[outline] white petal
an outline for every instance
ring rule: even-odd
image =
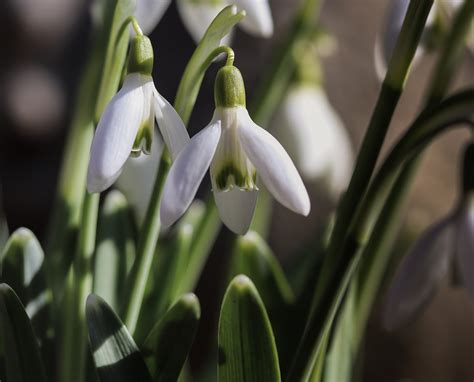
[[[462,204],[458,219],[456,250],[456,257],[458,268],[463,284],[472,297],[474,299],[474,200],[470,197],[466,197]]]
[[[246,10],[246,16],[241,20],[240,24],[244,30],[251,34],[262,37],[270,37],[273,33],[273,21],[270,6],[268,0],[235,0],[235,3],[240,10]]]
[[[177,5],[179,13],[186,28],[195,42],[198,43],[205,33],[208,27],[220,11],[224,8],[226,4],[222,2],[218,2],[218,3],[188,0],[177,0]]]
[[[214,155],[221,133],[220,121],[214,122],[193,137],[190,142],[181,152],[176,159],[172,166],[165,183],[161,205],[160,214],[162,225],[167,228],[176,221],[187,209],[191,203],[208,168]]]
[[[183,148],[189,143],[190,139],[184,123],[176,111],[170,103],[155,90],[154,92],[155,112],[156,121],[165,142],[170,152],[173,161],[174,161]]]
[[[419,238],[403,260],[396,274],[388,293],[386,308],[384,314],[384,325],[387,329],[392,330],[404,324],[414,316],[431,298],[442,278],[446,274],[452,257],[455,229],[453,217],[449,217],[431,227]]]
[[[231,190],[224,192],[213,191],[214,197],[219,213],[221,219],[228,228],[237,234],[243,235],[248,231],[253,215],[255,209],[258,191],[254,190],[253,191],[241,190],[235,186]]]
[[[169,5],[172,0],[137,0],[135,12],[135,16],[144,34],[148,34],[152,32],[159,22]]]
[[[163,148],[163,143],[155,130],[150,155],[141,155],[137,158],[132,157],[128,159],[121,174],[117,180],[116,186],[125,195],[128,202],[133,208],[137,222],[141,223],[145,217],[160,162],[160,159]]]
[[[149,87],[153,86],[150,78],[137,74],[131,74],[126,77],[122,88],[112,99],[107,106],[100,120],[92,142],[87,181],[88,192],[101,192],[110,186],[118,177],[125,162],[130,155],[139,126],[147,118],[144,114],[147,108],[145,102],[150,102],[148,94]]]
[[[310,210],[310,202],[308,194],[300,176],[289,156],[277,140],[269,133],[254,123],[250,118],[246,109],[240,107],[239,114],[239,125],[238,129],[240,141],[243,148],[250,160],[257,170],[257,174],[261,179],[272,195],[283,205],[297,213],[307,216]]]

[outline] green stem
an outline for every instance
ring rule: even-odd
[[[125,300],[124,313],[124,322],[130,333],[134,333],[138,321],[140,310],[142,304],[156,246],[159,235],[160,227],[160,219],[159,215],[160,207],[160,201],[166,176],[170,167],[170,161],[168,153],[166,151],[162,156],[156,178],[153,191],[150,202],[139,239],[137,252],[135,261],[130,274],[126,289],[128,293]]]
[[[85,318],[85,305],[87,297],[92,291],[92,281],[93,269],[92,265],[95,246],[97,219],[100,194],[92,194],[86,193],[83,205],[82,221],[80,230],[77,250],[73,264],[68,275],[65,299],[65,314],[63,323],[62,343],[59,362],[61,381],[80,382],[84,381],[86,369],[87,332]]]
[[[355,333],[355,350],[358,349],[370,311],[376,296],[391,255],[391,249],[397,233],[402,210],[401,206],[405,200],[410,186],[419,164],[420,158],[418,157],[408,161],[402,168],[396,179],[382,210],[377,216],[374,230],[371,234],[363,255],[358,277],[360,281],[357,323],[358,327]],[[443,44],[437,64],[433,73],[430,87],[427,92],[426,105],[437,105],[445,95],[457,67],[463,55],[465,43],[474,14],[474,2],[467,0],[459,10],[453,22],[450,30]]]

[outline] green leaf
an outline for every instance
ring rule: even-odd
[[[225,294],[221,310],[219,324],[219,357],[218,378],[219,382],[255,382],[277,382],[281,380],[277,350],[270,322],[263,303],[253,283],[247,276],[239,275],[232,280]]]
[[[255,284],[265,304],[268,308],[290,304],[294,301],[294,295],[285,275],[272,251],[263,239],[255,231],[250,231],[244,236],[239,236],[237,240],[232,260],[231,269],[231,275],[235,276],[239,274],[243,274],[249,277]]]
[[[98,0],[93,2],[93,28],[91,42],[91,52],[82,75],[75,105],[70,131],[67,140],[62,163],[54,209],[48,234],[47,258],[53,283],[53,291],[59,302],[65,277],[72,259],[72,255],[77,239],[86,185],[86,176],[90,149],[95,127],[105,106],[116,92],[120,81],[122,68],[124,67],[129,36],[128,28],[124,28],[123,33],[119,35],[125,19],[133,14],[135,1],[131,0]]]
[[[44,273],[44,254],[40,244],[34,234],[29,230],[25,228],[19,228],[10,237],[5,247],[1,258],[0,269],[0,278],[1,282],[6,283],[14,289],[20,300],[24,304],[26,311],[39,335],[43,338],[46,336],[46,327],[49,322],[49,308],[51,301],[51,293],[46,284],[46,277]]]
[[[172,382],[178,379],[194,340],[201,314],[199,301],[194,294],[186,294],[179,299],[155,326],[146,339],[142,350],[145,355],[148,367],[154,377],[154,382]]]
[[[132,220],[131,212],[124,196],[118,191],[112,191],[107,195],[103,205],[99,219],[97,245],[94,268],[94,293],[102,297],[114,310],[118,309],[120,296],[123,296],[123,281],[127,276],[135,255],[134,230]]]
[[[46,382],[44,369],[39,350],[38,343],[29,319],[18,297],[12,289],[6,284],[0,284],[0,326],[1,342],[3,345],[3,353],[5,360],[6,374],[8,382]]]
[[[133,382],[137,381],[144,382],[151,382],[152,380],[141,354],[133,339],[125,326],[105,301],[98,296],[92,294],[87,298],[86,311],[86,317],[89,333],[89,338],[94,362],[101,382]]]
[[[175,108],[185,123],[189,120],[193,108],[207,67],[206,63],[210,54],[217,48],[218,48],[223,37],[229,33],[233,26],[237,24],[244,16],[244,12],[237,12],[237,7],[234,5],[224,8],[211,23],[201,41],[198,45],[185,70],[176,97]]]

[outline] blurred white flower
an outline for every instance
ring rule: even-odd
[[[329,193],[336,198],[345,190],[349,182],[353,165],[353,149],[347,132],[342,122],[328,100],[326,95],[321,87],[314,84],[303,84],[294,84],[284,98],[281,106],[274,119],[274,133],[293,159],[303,178],[310,181],[320,179],[324,180],[328,188]]]
[[[133,157],[126,161],[121,174],[117,180],[115,185],[125,196],[134,213],[137,223],[141,224],[144,220],[153,189],[155,180],[160,163],[160,158],[164,147],[163,143],[155,129],[155,136],[152,143],[151,151],[149,155],[142,155],[138,157]]]
[[[386,307],[384,314],[384,325],[387,329],[392,330],[404,324],[414,317],[429,301],[436,291],[438,286],[447,273],[453,262],[456,275],[474,300],[474,179],[471,169],[474,157],[474,146],[469,146],[465,156],[464,186],[464,194],[454,211],[446,217],[428,229],[415,243],[402,262],[388,291]]]
[[[287,153],[274,137],[252,121],[245,107],[245,98],[243,80],[239,71],[234,66],[224,66],[217,75],[215,91],[216,107],[213,118],[207,127],[193,137],[190,143],[182,151],[172,166],[164,187],[161,209],[161,221],[165,227],[170,226],[184,213],[191,203],[209,166],[214,196],[221,219],[227,227],[236,233],[243,234],[247,232],[253,215],[257,196],[257,175],[273,196],[286,207],[302,215],[308,215],[310,210],[310,200],[301,178]]]
[[[212,21],[222,9],[229,5],[234,4],[241,10],[246,10],[246,15],[240,24],[245,31],[253,35],[260,37],[270,37],[273,33],[273,21],[268,0],[177,0],[176,4],[184,25],[196,43],[200,41],[208,27]],[[170,2],[169,0],[137,0],[137,2],[135,14],[145,33],[150,33],[159,21]],[[230,43],[231,35],[230,33],[221,43],[227,45]]]

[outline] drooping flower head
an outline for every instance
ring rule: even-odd
[[[456,207],[449,215],[432,226],[417,240],[402,262],[389,289],[384,317],[384,324],[387,329],[394,329],[404,324],[414,317],[429,301],[436,291],[441,281],[447,274],[452,263],[456,275],[474,300],[474,144],[470,144],[465,151],[463,173],[463,195]]]
[[[172,106],[158,92],[155,87],[151,76],[153,65],[153,51],[150,40],[139,32],[132,40],[128,65],[128,73],[120,90],[112,99],[107,106],[98,124],[92,143],[87,179],[87,187],[89,192],[100,192],[111,186],[119,176],[125,163],[130,156],[135,157],[142,153],[149,154],[151,149],[155,120],[173,160],[188,142],[189,138],[186,129],[181,119]]]
[[[251,120],[245,105],[245,89],[241,72],[229,62],[217,74],[214,88],[216,109],[209,125],[191,139],[190,143],[179,155],[171,169],[164,187],[161,209],[161,219],[164,226],[172,225],[186,210],[193,199],[206,172],[209,167],[214,198],[222,220],[227,227],[239,234],[247,233],[255,208],[259,178],[276,199],[288,208],[300,214],[307,215],[310,210],[310,202],[307,192],[299,175],[288,154],[274,137]]]
[[[323,88],[322,81],[323,73],[315,52],[311,46],[298,54],[299,60],[294,80],[284,97],[274,119],[272,131],[292,157],[297,168],[305,180],[310,181],[319,180],[323,181],[330,195],[337,199],[346,188],[349,182],[352,171],[354,155],[350,139],[343,123],[330,103]]]

